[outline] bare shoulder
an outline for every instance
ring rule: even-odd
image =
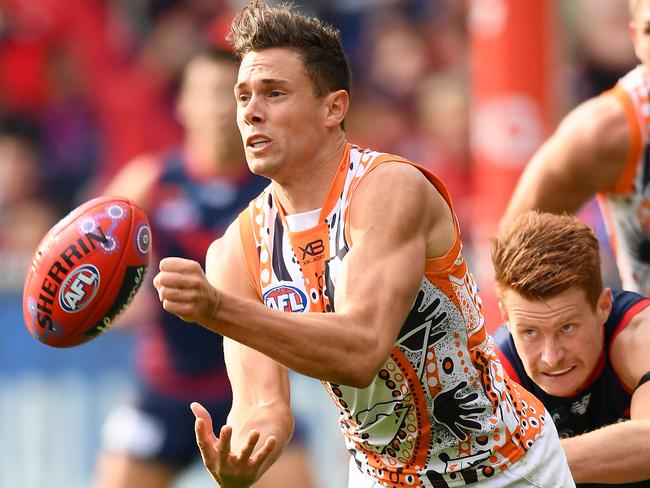
[[[247,271],[239,229],[239,224],[236,219],[228,228],[223,236],[211,243],[206,256],[206,274],[210,282],[215,286],[228,292],[249,298],[256,298],[256,292],[248,275]]]
[[[380,198],[384,200],[396,200],[404,205],[422,206],[426,199],[432,199],[446,206],[444,199],[435,187],[419,169],[409,164],[398,162],[388,162],[380,165],[364,178],[355,196],[363,198]]]
[[[638,312],[631,320],[629,324],[617,335],[611,347],[611,361],[614,369],[628,387],[633,388],[637,385],[640,379],[646,372],[650,371],[650,357],[647,352],[650,348],[650,306]]]
[[[582,103],[567,116],[560,126],[558,133],[571,138],[581,151],[584,151],[587,157],[597,161],[607,160],[624,162],[630,141],[630,130],[627,120],[624,106],[613,94],[607,93]]]
[[[150,195],[157,180],[162,170],[162,164],[159,158],[151,154],[147,154],[135,158],[127,163],[115,176],[108,184],[102,193],[109,195],[115,195],[124,196],[133,200],[145,208],[148,206]]]
[[[351,207],[351,227],[378,224],[388,230],[392,229],[406,236],[414,233],[424,235],[427,241],[427,256],[432,257],[444,254],[453,244],[454,226],[452,213],[448,203],[435,187],[419,169],[409,164],[395,162],[381,164],[366,176],[355,193],[354,202]],[[432,240],[434,245],[429,245]]]

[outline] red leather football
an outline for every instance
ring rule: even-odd
[[[150,259],[151,249],[151,230],[146,215],[136,204],[124,197],[99,197],[82,204],[53,226],[40,243],[34,254],[31,267],[27,273],[23,293],[23,314],[27,328],[32,336],[45,344],[55,347],[68,347],[82,344],[106,331],[129,304],[141,286]]]

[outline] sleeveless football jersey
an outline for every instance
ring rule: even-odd
[[[409,486],[428,487],[463,486],[489,477],[520,459],[533,444],[545,420],[543,404],[508,378],[494,352],[492,339],[486,331],[476,284],[463,258],[458,226],[455,220],[455,244],[445,256],[427,260],[419,291],[390,354],[370,385],[362,389],[322,382],[340,412],[339,423],[348,447],[359,469],[387,487]],[[360,181],[381,164],[414,164],[401,158],[348,145],[321,210],[319,222],[315,227],[296,233],[288,231],[283,209],[276,204],[271,185],[240,215],[239,222],[248,271],[264,304],[273,309],[294,313],[335,311],[334,293],[338,274],[350,248],[349,207]],[[426,170],[417,166],[451,206],[450,197],[441,182]]]
[[[650,148],[648,144],[650,124],[650,74],[644,66],[638,66],[621,79],[615,87],[608,92],[617,97],[623,105],[631,134],[630,147],[622,173],[616,185],[599,194],[598,198],[616,258],[623,288],[646,296],[650,295]]]
[[[561,437],[570,437],[592,431],[600,427],[629,419],[632,392],[620,379],[614,370],[609,359],[609,351],[614,340],[636,314],[650,305],[650,301],[635,293],[623,291],[614,292],[611,313],[604,325],[605,337],[604,352],[597,365],[588,385],[580,392],[569,398],[562,398],[549,395],[536,385],[526,373],[522,362],[516,350],[512,336],[505,325],[498,328],[494,334],[497,350],[506,369],[512,378],[516,380],[543,402],[554,422]],[[650,480],[640,482],[614,485],[618,487],[650,487]],[[610,484],[578,484],[582,487],[613,486]]]
[[[161,173],[153,190],[148,212],[152,232],[155,255],[159,258],[167,256],[180,256],[203,263],[209,245],[224,233],[228,226],[256,195],[268,184],[268,180],[248,173],[238,178],[217,177],[204,179],[197,179],[188,173],[184,152],[180,148],[161,154]],[[199,398],[209,401],[230,395],[230,387],[225,368],[222,337],[196,324],[189,324],[158,307],[158,313],[152,319],[151,327],[138,335],[136,358],[139,372],[143,380],[158,393],[183,400],[195,400]]]

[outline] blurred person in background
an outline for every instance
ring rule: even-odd
[[[208,47],[193,57],[183,73],[177,107],[178,117],[185,131],[184,144],[163,153],[139,157],[122,169],[103,193],[127,196],[141,205],[149,215],[155,252],[160,257],[171,255],[202,261],[211,242],[219,236],[250,200],[269,184],[268,180],[251,174],[246,166],[241,139],[235,121],[235,100],[233,94],[237,73],[236,61],[232,53],[216,47]],[[141,323],[138,336],[137,367],[139,384],[135,404],[118,408],[107,419],[103,433],[103,444],[97,472],[97,488],[169,487],[181,471],[200,458],[193,434],[194,418],[189,408],[189,402],[200,398],[218,422],[225,423],[231,404],[231,392],[224,364],[222,338],[202,327],[185,323],[158,305],[154,308],[140,302],[143,312],[135,316],[131,309],[130,321]],[[280,462],[259,484],[259,488],[278,488],[285,485],[277,479],[291,478],[294,488],[311,488],[309,464],[298,433],[295,441],[288,446]]]
[[[505,323],[494,334],[502,362],[509,375],[542,400],[558,429],[571,471],[578,486],[604,486],[650,487],[650,300],[632,292],[603,289],[600,267],[599,245],[593,230],[574,216],[529,211],[519,216],[502,236],[493,240],[492,256],[499,304]]]
[[[567,32],[571,32],[571,38],[565,40],[567,48],[574,51],[570,74],[573,78],[572,86],[574,94],[573,99],[581,102],[598,95],[614,86],[618,79],[638,64],[627,27],[630,19],[628,0],[576,0],[572,2],[559,2],[558,7],[564,9]]]
[[[576,212],[592,197],[597,195],[612,243],[623,288],[646,296],[650,295],[650,195],[649,191],[650,171],[648,156],[650,136],[648,120],[650,90],[650,0],[629,0],[629,7],[632,19],[629,28],[636,54],[641,63],[621,79],[614,88],[581,104],[568,114],[551,137],[542,146],[532,158],[522,175],[501,221],[500,227],[503,231],[516,216],[530,209],[559,213]]]
[[[13,291],[21,288],[34,251],[40,240],[61,215],[55,209],[51,195],[51,187],[44,176],[45,166],[42,151],[42,136],[38,128],[32,121],[16,115],[6,115],[0,119],[0,262],[3,270],[0,289]]]

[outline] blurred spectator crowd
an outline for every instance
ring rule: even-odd
[[[173,102],[180,71],[189,57],[208,41],[222,45],[231,16],[245,1],[235,0],[0,0],[0,263],[10,263],[15,269],[4,274],[0,288],[19,287],[25,272],[25,259],[50,225],[90,195],[132,157],[178,143],[182,133],[175,118]],[[434,170],[450,188],[466,235],[471,228],[471,161],[468,142],[468,62],[470,51],[466,23],[470,0],[305,0],[296,2],[301,10],[317,15],[339,28],[353,68],[352,108],[347,121],[348,139],[360,145],[404,155]],[[558,42],[562,51],[560,115],[581,100],[609,87],[636,62],[626,30],[628,17],[626,0],[578,0],[557,3],[566,36]]]

